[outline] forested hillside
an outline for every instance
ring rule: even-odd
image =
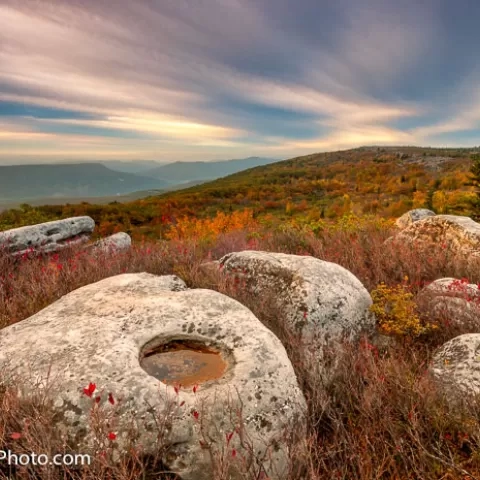
[[[438,213],[471,214],[468,201],[473,195],[471,187],[466,187],[473,149],[429,149],[413,147],[366,147],[353,150],[309,155],[243,171],[218,180],[182,190],[123,204],[113,202],[107,205],[94,205],[86,203],[75,205],[32,207],[25,205],[20,209],[3,212],[0,216],[0,228],[5,229],[20,225],[79,215],[88,215],[96,220],[99,234],[104,235],[118,231],[125,231],[137,239],[145,236],[161,238],[175,227],[180,228],[184,223],[204,219],[204,225],[223,230],[231,217],[236,223],[253,220],[263,222],[291,222],[314,227],[320,222],[350,214],[361,216],[370,214],[385,218],[396,218],[411,208],[427,207]],[[217,223],[205,221],[217,217]]]

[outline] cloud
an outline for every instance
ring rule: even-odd
[[[293,153],[383,143],[421,143],[480,125],[480,98],[474,86],[479,77],[473,45],[480,39],[467,9],[453,11],[446,0],[406,1],[302,0],[220,0],[163,2],[118,0],[114,9],[108,0],[59,1],[5,0],[0,7],[0,119],[4,125],[2,137],[17,155],[27,155],[37,147],[39,155],[112,155],[182,158],[259,154],[272,151]],[[453,61],[466,81],[454,83],[452,73],[439,75]],[[449,34],[444,27],[453,13],[458,23]],[[447,35],[461,43],[461,52],[449,45]],[[470,63],[456,59],[461,53],[470,58]],[[103,147],[96,154],[89,141]],[[10,155],[4,146],[0,156]]]

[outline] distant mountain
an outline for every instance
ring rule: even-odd
[[[6,210],[19,208],[21,204],[27,204],[33,206],[54,205],[77,204],[84,202],[97,205],[105,205],[113,202],[124,203],[159,195],[163,193],[180,190],[201,184],[203,181],[193,181],[179,185],[170,185],[161,189],[154,189],[130,192],[130,193],[119,195],[95,196],[82,196],[72,197],[66,196],[58,197],[19,197],[7,199],[0,198],[0,212]]]
[[[216,179],[254,167],[266,165],[280,161],[276,159],[256,157],[250,157],[243,159],[203,162],[199,161],[195,162],[177,162],[171,163],[143,172],[143,175],[161,179],[171,184],[177,184],[195,181],[203,181]]]
[[[132,160],[128,161],[114,160],[99,162],[110,169],[122,172],[136,174],[144,175],[145,172],[169,163],[170,162],[161,162],[150,160],[140,160],[136,161]]]
[[[112,170],[99,163],[83,163],[81,164],[44,164],[30,165],[0,166],[0,200],[14,200],[20,198],[59,197],[90,197],[128,194],[135,191],[153,189],[162,189],[168,184],[160,179]]]

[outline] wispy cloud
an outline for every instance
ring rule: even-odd
[[[479,66],[474,47],[480,40],[480,34],[471,19],[480,9],[470,2],[461,0],[454,6],[446,0],[415,1],[339,0],[332,2],[313,0],[223,0],[160,2],[149,0],[109,2],[105,0],[63,2],[42,0],[4,0],[0,6],[0,159],[25,158],[36,153],[43,158],[117,157],[173,159],[208,158],[278,152],[278,157],[369,144],[441,144],[459,132],[480,127]],[[441,76],[451,63],[457,70]],[[444,29],[453,14],[457,22]],[[473,132],[468,141],[480,140]]]

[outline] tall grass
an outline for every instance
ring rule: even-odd
[[[415,294],[426,284],[440,277],[468,278],[471,284],[480,282],[479,260],[461,261],[441,245],[419,254],[406,246],[384,243],[394,230],[367,225],[359,230],[338,229],[327,230],[318,235],[291,229],[280,232],[261,232],[257,235],[240,231],[218,236],[214,241],[191,240],[135,244],[130,251],[113,255],[98,255],[77,248],[51,256],[13,259],[0,253],[0,324],[4,327],[27,318],[74,289],[120,273],[148,272],[159,275],[176,274],[185,280],[189,287],[214,289],[239,300],[252,310],[259,319],[276,333],[285,345],[308,403],[308,431],[304,439],[292,439],[288,449],[291,460],[289,479],[353,479],[364,480],[480,478],[480,448],[479,409],[475,402],[454,408],[448,404],[426,373],[435,348],[454,336],[472,330],[458,325],[453,329],[441,324],[434,334],[416,339],[393,340],[387,348],[380,349],[367,339],[355,345],[346,343],[334,354],[337,366],[332,380],[325,384],[321,375],[322,366],[304,353],[301,343],[278,324],[280,314],[270,296],[254,297],[219,272],[206,270],[200,265],[232,251],[251,249],[309,255],[344,266],[358,277],[370,292],[382,281],[388,285],[404,284],[407,276],[410,290]],[[54,410],[46,398],[21,399],[13,387],[5,386],[0,390],[0,450],[62,453],[71,449],[57,428]],[[107,454],[94,459],[93,465],[79,469],[63,468],[42,470],[17,469],[15,478],[70,478],[97,479],[170,478],[158,458],[152,459],[133,449],[121,462],[113,462]],[[214,466],[215,480],[228,479],[228,469],[223,464]],[[261,473],[245,470],[244,480],[260,480]],[[30,433],[19,440],[12,439],[12,433],[26,430]],[[10,473],[3,464],[0,474],[7,478]],[[226,461],[223,457],[212,456],[212,461]]]

